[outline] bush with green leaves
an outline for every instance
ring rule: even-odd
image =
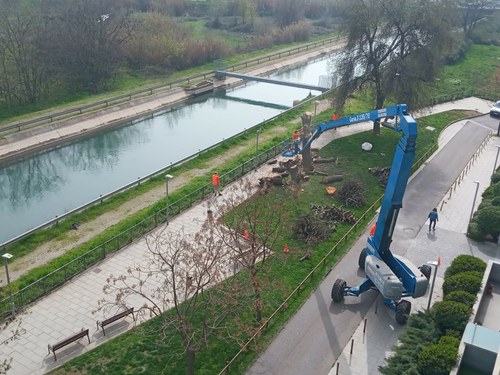
[[[486,267],[486,263],[481,259],[471,255],[463,254],[456,257],[452,262],[450,266],[446,269],[445,274],[445,278],[455,275],[459,273],[470,271],[475,271],[479,272],[484,273]]]
[[[467,231],[467,237],[468,237],[473,240],[481,242],[486,240],[486,234],[480,227],[478,223],[474,221],[474,218],[473,220],[469,225]]]
[[[445,278],[443,285],[443,292],[445,296],[453,291],[460,290],[468,292],[474,295],[478,293],[481,287],[483,272],[475,271],[470,271],[466,272],[462,272]]]
[[[418,368],[420,375],[448,375],[458,359],[458,348],[460,340],[451,336],[443,336],[436,344],[432,344],[425,347],[421,350],[418,356]]]
[[[434,314],[435,321],[441,332],[445,333],[449,330],[463,332],[471,314],[472,310],[469,306],[459,302],[445,300],[437,303],[433,306],[432,311]]]
[[[429,312],[418,312],[417,314],[411,315],[407,323],[407,329],[399,338],[399,345],[393,348],[394,355],[386,359],[386,366],[379,366],[379,371],[385,375],[398,375],[402,374],[413,375],[419,375],[418,368],[418,352],[428,345],[435,343],[439,335],[433,318],[433,314]]]
[[[497,184],[495,183],[500,182],[500,172],[498,171],[497,171],[492,175],[491,180],[491,184]]]
[[[444,299],[444,300],[449,301],[453,301],[462,303],[470,307],[472,307],[476,301],[477,297],[474,295],[468,292],[461,290],[457,290],[450,292]]]
[[[494,236],[500,235],[500,206],[490,206],[482,209],[477,212],[477,222],[481,230]],[[500,183],[496,185],[500,185]]]
[[[496,206],[500,206],[500,196],[498,196],[494,198],[491,201],[491,205]]]

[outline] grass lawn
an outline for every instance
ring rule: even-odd
[[[114,339],[107,342],[54,370],[51,374],[160,374],[185,374],[185,358],[175,331],[167,332],[168,342],[162,339],[159,333],[162,317],[154,318]],[[280,243],[287,243],[292,251],[284,257],[281,249],[276,249],[276,255],[267,263],[265,277],[270,280],[278,280],[283,288],[275,288],[276,283],[270,283],[263,292],[264,304],[264,317],[269,316],[310,271],[350,228],[348,224],[341,224],[328,240],[313,246],[312,259],[305,261],[299,261],[305,250],[311,247],[293,235],[291,228],[295,218],[302,212],[306,212],[310,204],[340,204],[337,200],[326,195],[325,186],[319,182],[320,177],[314,175],[310,180],[302,184],[303,192],[292,196],[286,188],[273,188],[270,192],[272,200],[290,215],[289,228]],[[383,192],[383,188],[379,186],[377,178],[368,172],[368,167],[381,167],[391,165],[395,146],[399,135],[384,127],[380,136],[375,136],[370,131],[335,140],[321,150],[321,157],[339,157],[340,164],[320,165],[321,169],[330,174],[344,174],[344,182],[354,178],[365,186],[367,202],[364,207],[353,211],[358,218]],[[243,353],[231,370],[231,374],[240,374],[249,366],[258,354],[281,328],[292,314],[298,309],[323,278],[323,274],[346,252],[364,228],[371,216],[369,215],[348,242],[339,246],[329,264],[325,264],[321,272],[317,272],[306,286],[269,325],[268,329],[249,350]],[[216,374],[223,368],[227,361],[239,351],[240,347],[236,342],[212,338],[209,343],[197,356],[197,374]],[[450,123],[471,114],[463,111],[451,111],[419,119],[416,160],[430,148],[434,148],[439,132]],[[361,151],[361,144],[367,141],[373,144],[372,150],[368,152]],[[248,312],[244,317],[248,326],[253,327],[252,313]],[[424,128],[429,125],[435,126],[436,132],[431,132]],[[244,272],[236,277],[247,277]],[[258,195],[253,199],[261,199]]]
[[[491,100],[498,100],[500,97],[500,47],[491,45],[472,45],[463,59],[456,63],[445,67],[444,71],[435,88],[436,96],[447,95],[451,93],[470,92],[474,92],[483,94]]]

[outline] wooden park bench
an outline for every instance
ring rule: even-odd
[[[56,354],[56,350],[57,350],[86,336],[87,336],[89,342],[90,344],[89,331],[90,330],[82,328],[81,331],[57,343],[53,345],[48,344],[48,347],[49,355],[52,350],[54,356],[55,362],[57,359]]]
[[[134,307],[131,307],[105,320],[96,322],[98,331],[100,326],[101,327],[103,331],[104,336],[105,335],[105,331],[104,327],[110,324],[131,314],[135,322],[134,311]]]

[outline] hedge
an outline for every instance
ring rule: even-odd
[[[452,262],[450,266],[446,269],[445,274],[445,278],[455,275],[459,273],[470,271],[475,271],[483,273],[486,268],[486,263],[479,258],[469,255],[458,255]]]

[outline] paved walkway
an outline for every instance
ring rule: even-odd
[[[132,318],[127,318],[109,328],[106,338],[95,327],[95,321],[113,315],[113,313],[92,313],[97,307],[97,301],[103,297],[102,288],[110,274],[124,274],[129,266],[140,264],[148,258],[148,252],[143,239],[133,243],[63,286],[53,293],[30,306],[20,317],[23,327],[26,331],[18,340],[2,346],[2,354],[13,359],[10,374],[42,374],[78,355],[125,331],[133,326]],[[423,229],[415,242],[415,250],[423,245],[435,249],[436,255],[458,242],[464,251],[476,255],[485,256],[478,247],[466,239],[456,228],[463,228],[463,221],[458,213],[466,209],[470,214],[470,206],[465,203],[471,195],[470,188],[476,186],[465,180],[443,207],[436,236],[429,236]],[[383,360],[384,354],[376,355],[371,348],[375,346],[388,351],[402,328],[394,327],[393,335],[381,341],[375,328],[384,324],[370,319],[366,334],[358,340],[355,336],[355,357],[343,354],[338,360],[341,374],[370,374],[375,373],[373,369]],[[182,228],[189,233],[196,233],[205,218],[208,207],[207,200],[173,219],[166,230],[175,232]],[[482,154],[475,166],[469,173],[467,179],[480,179],[480,191],[484,188],[493,168],[493,161],[496,151],[495,142],[500,143],[495,137]],[[47,354],[47,344],[52,344],[78,331],[83,327],[90,328],[91,343],[87,344],[85,340],[58,351],[58,361],[54,362],[53,356]],[[450,108],[474,108],[478,105],[485,113],[489,104],[473,98],[448,105],[437,107],[436,110],[446,110]],[[344,128],[320,138],[321,142],[349,133],[363,130],[364,126]],[[259,176],[267,175],[269,166],[264,166],[246,176],[254,182]],[[377,318],[385,320],[385,324],[394,325],[393,319],[387,315],[384,309],[380,309]],[[7,329],[0,333],[0,342],[4,341],[10,333]],[[348,372],[353,362],[360,366],[359,372]],[[225,188],[224,195],[231,194],[232,186],[240,184],[240,181]],[[489,257],[496,251],[496,246],[490,249]],[[166,228],[157,228],[158,232]],[[480,168],[476,173],[474,168]]]

